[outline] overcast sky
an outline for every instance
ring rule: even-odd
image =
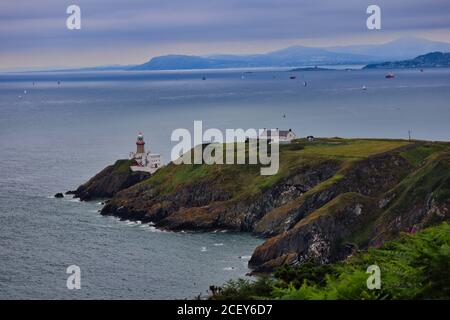
[[[323,46],[342,44],[364,44],[385,42],[407,34],[450,43],[450,0],[444,0],[277,0],[80,0],[76,1],[54,0],[0,0],[0,69],[20,68],[69,67],[142,63],[154,56],[171,53],[189,54],[238,53],[253,53],[264,52],[296,44]],[[366,29],[366,9],[369,4],[378,4],[382,11],[382,30],[374,31]],[[82,15],[82,30],[67,30],[66,25],[66,8],[72,4],[80,5]]]

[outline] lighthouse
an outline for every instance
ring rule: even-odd
[[[132,171],[142,171],[152,173],[156,172],[162,165],[161,156],[160,154],[154,154],[149,151],[145,152],[145,143],[143,133],[139,132],[137,137],[136,144],[136,152],[131,152],[129,158],[131,160],[133,160],[134,164],[130,166]]]
[[[144,138],[141,132],[138,133],[136,144],[137,148],[136,150],[136,154],[144,154],[145,152],[145,143]]]

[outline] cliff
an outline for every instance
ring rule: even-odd
[[[80,186],[74,191],[67,192],[67,194],[71,194],[83,201],[86,201],[98,198],[111,198],[118,192],[146,179],[150,177],[150,174],[145,172],[132,172],[130,168],[131,162],[130,160],[118,160],[112,165],[108,166],[84,184]]]
[[[358,249],[376,246],[396,237],[401,232],[414,232],[444,220],[449,220],[450,170],[450,144],[442,142],[368,139],[346,139],[332,138],[313,141],[299,140],[292,144],[280,146],[280,171],[274,176],[261,176],[258,165],[178,165],[170,164],[157,171],[153,176],[115,194],[100,212],[104,215],[114,215],[124,219],[152,222],[159,228],[174,230],[193,230],[197,231],[221,229],[251,232],[267,239],[252,255],[250,265],[257,271],[270,271],[283,264],[298,264],[311,259],[322,264],[344,259]]]

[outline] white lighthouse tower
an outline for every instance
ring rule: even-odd
[[[161,155],[152,153],[150,151],[146,152],[145,149],[145,142],[142,133],[139,133],[137,137],[136,144],[136,152],[131,152],[129,158],[135,161],[135,164],[130,167],[132,171],[142,171],[152,173],[156,172],[162,165],[161,159]]]

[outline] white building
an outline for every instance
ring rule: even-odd
[[[158,170],[162,166],[161,155],[152,153],[150,151],[146,152],[145,149],[145,144],[143,134],[139,133],[137,138],[136,145],[136,152],[130,152],[129,159],[135,161],[135,164],[130,167],[132,171],[141,171],[148,172],[152,174]]]
[[[269,140],[269,143],[272,139],[272,137],[278,135],[280,144],[286,143],[290,143],[292,140],[297,138],[297,137],[294,132],[290,129],[286,130],[279,130],[278,128],[274,129],[268,129],[264,128],[263,132],[260,134],[259,139]]]

